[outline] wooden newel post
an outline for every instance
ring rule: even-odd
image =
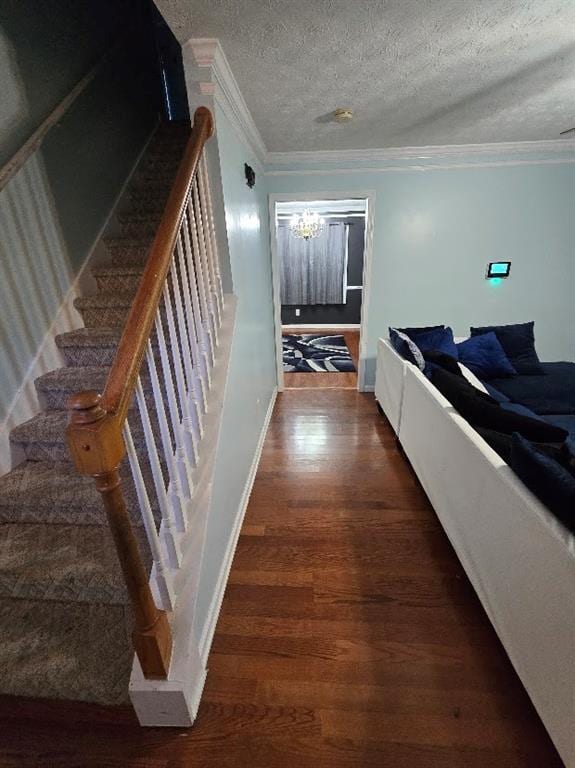
[[[86,391],[73,396],[68,401],[70,419],[67,431],[68,444],[77,469],[83,474],[92,476],[102,497],[135,616],[135,626],[132,637],[135,650],[146,678],[165,678],[168,673],[172,648],[171,632],[166,613],[156,607],[123,496],[118,468],[125,451],[122,437],[116,420],[100,406],[100,395],[94,391]]]

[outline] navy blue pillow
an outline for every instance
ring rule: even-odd
[[[418,335],[432,331],[441,330],[446,326],[442,325],[436,325],[438,326],[418,327],[396,328],[396,330],[405,334],[413,339]]]
[[[512,435],[511,458],[511,468],[524,483],[571,531],[575,532],[575,477],[568,469],[534,446],[520,435],[516,433]]]
[[[454,341],[452,328],[444,328],[431,330],[424,333],[418,334],[413,339],[423,354],[434,351],[443,353],[457,359],[458,355],[457,346]]]
[[[467,367],[477,376],[481,379],[485,379],[512,376],[516,373],[495,334],[492,332],[470,338],[456,345],[459,361]]]
[[[415,365],[423,371],[425,367],[425,362],[421,352],[413,340],[412,340],[405,334],[397,329],[389,327],[389,338],[392,345],[396,352],[405,359]]]
[[[494,332],[510,361],[518,374],[525,375],[543,375],[544,371],[535,350],[534,331],[534,320],[527,323],[497,326],[471,327],[470,331],[472,337]]]

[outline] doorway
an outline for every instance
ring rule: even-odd
[[[365,340],[364,327],[367,316],[372,243],[374,192],[327,195],[270,195],[271,246],[273,271],[278,381],[278,389],[358,389],[364,392],[365,356]]]

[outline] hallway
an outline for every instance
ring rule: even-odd
[[[192,731],[137,729],[132,713],[83,705],[25,703],[6,698],[0,700],[0,768],[23,766],[111,768],[387,768],[560,768],[560,761],[496,637],[435,516],[371,396],[348,390],[283,392],[278,399],[231,572],[209,662],[209,673],[198,719]]]

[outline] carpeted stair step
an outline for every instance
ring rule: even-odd
[[[15,600],[3,597],[0,601],[0,694],[38,698],[79,700],[108,705],[127,703],[129,680],[133,658],[133,650],[129,640],[130,610],[124,606],[101,604],[45,602],[38,600]]]
[[[89,526],[36,523],[4,523],[0,528],[0,598],[11,597],[17,599],[114,604],[124,605],[129,601],[112,535],[107,525]],[[151,565],[149,549],[143,528],[136,528],[140,548],[148,569]]]
[[[143,273],[144,267],[137,265],[121,265],[109,264],[95,267],[91,269],[91,273],[95,279],[97,284],[98,292],[102,293],[117,294],[135,294],[139,285],[141,277]]]
[[[89,366],[104,366],[108,367],[112,365],[121,333],[120,329],[82,328],[56,336],[55,340],[58,347],[62,352],[68,366],[80,367]]]
[[[41,523],[55,525],[107,526],[107,521],[101,497],[92,478],[79,474],[70,462],[50,461],[26,461],[0,478],[0,523]],[[138,502],[127,459],[121,463],[120,472],[125,500],[133,524],[137,527],[142,525]],[[151,504],[156,520],[161,518],[155,494],[152,491],[152,481],[148,468],[142,464]]]
[[[136,195],[131,195],[129,211],[135,213],[148,216],[156,216],[159,222],[166,206],[168,194],[164,195],[151,195],[147,193]]]
[[[88,366],[84,367],[65,367],[51,371],[36,379],[35,384],[38,393],[45,404],[47,410],[56,410],[65,411],[69,396],[85,390],[95,390],[101,393],[104,389],[108,372],[107,368],[99,366]]]
[[[129,190],[129,198],[133,201],[138,201],[144,199],[160,199],[166,202],[172,186],[172,180],[160,178],[148,178],[147,180],[135,179]]]
[[[134,298],[133,292],[111,294],[105,293],[79,297],[74,300],[74,306],[81,314],[86,328],[123,328],[130,308]]]
[[[70,454],[66,443],[65,432],[68,421],[68,413],[63,410],[50,410],[36,415],[29,420],[13,429],[10,435],[10,442],[21,449],[28,460],[33,461],[71,461]],[[143,430],[137,409],[133,406],[129,412],[128,419],[133,439],[137,449],[145,450],[145,444]],[[157,419],[154,410],[151,406],[151,398],[150,393],[146,391],[146,399],[148,403],[151,422],[156,434]]]
[[[42,462],[47,461],[70,462],[71,458],[65,439],[65,431],[68,421],[68,413],[63,410],[55,410],[37,414],[29,420],[13,429],[10,435],[10,440],[13,445],[20,448],[28,460],[32,462]]]
[[[147,236],[142,238],[126,237],[115,237],[106,239],[106,245],[111,258],[111,263],[115,265],[134,266],[141,266],[145,265],[153,237]]]
[[[159,225],[161,212],[144,214],[136,211],[127,211],[117,215],[123,234],[127,237],[135,237],[148,236],[153,239]]]

